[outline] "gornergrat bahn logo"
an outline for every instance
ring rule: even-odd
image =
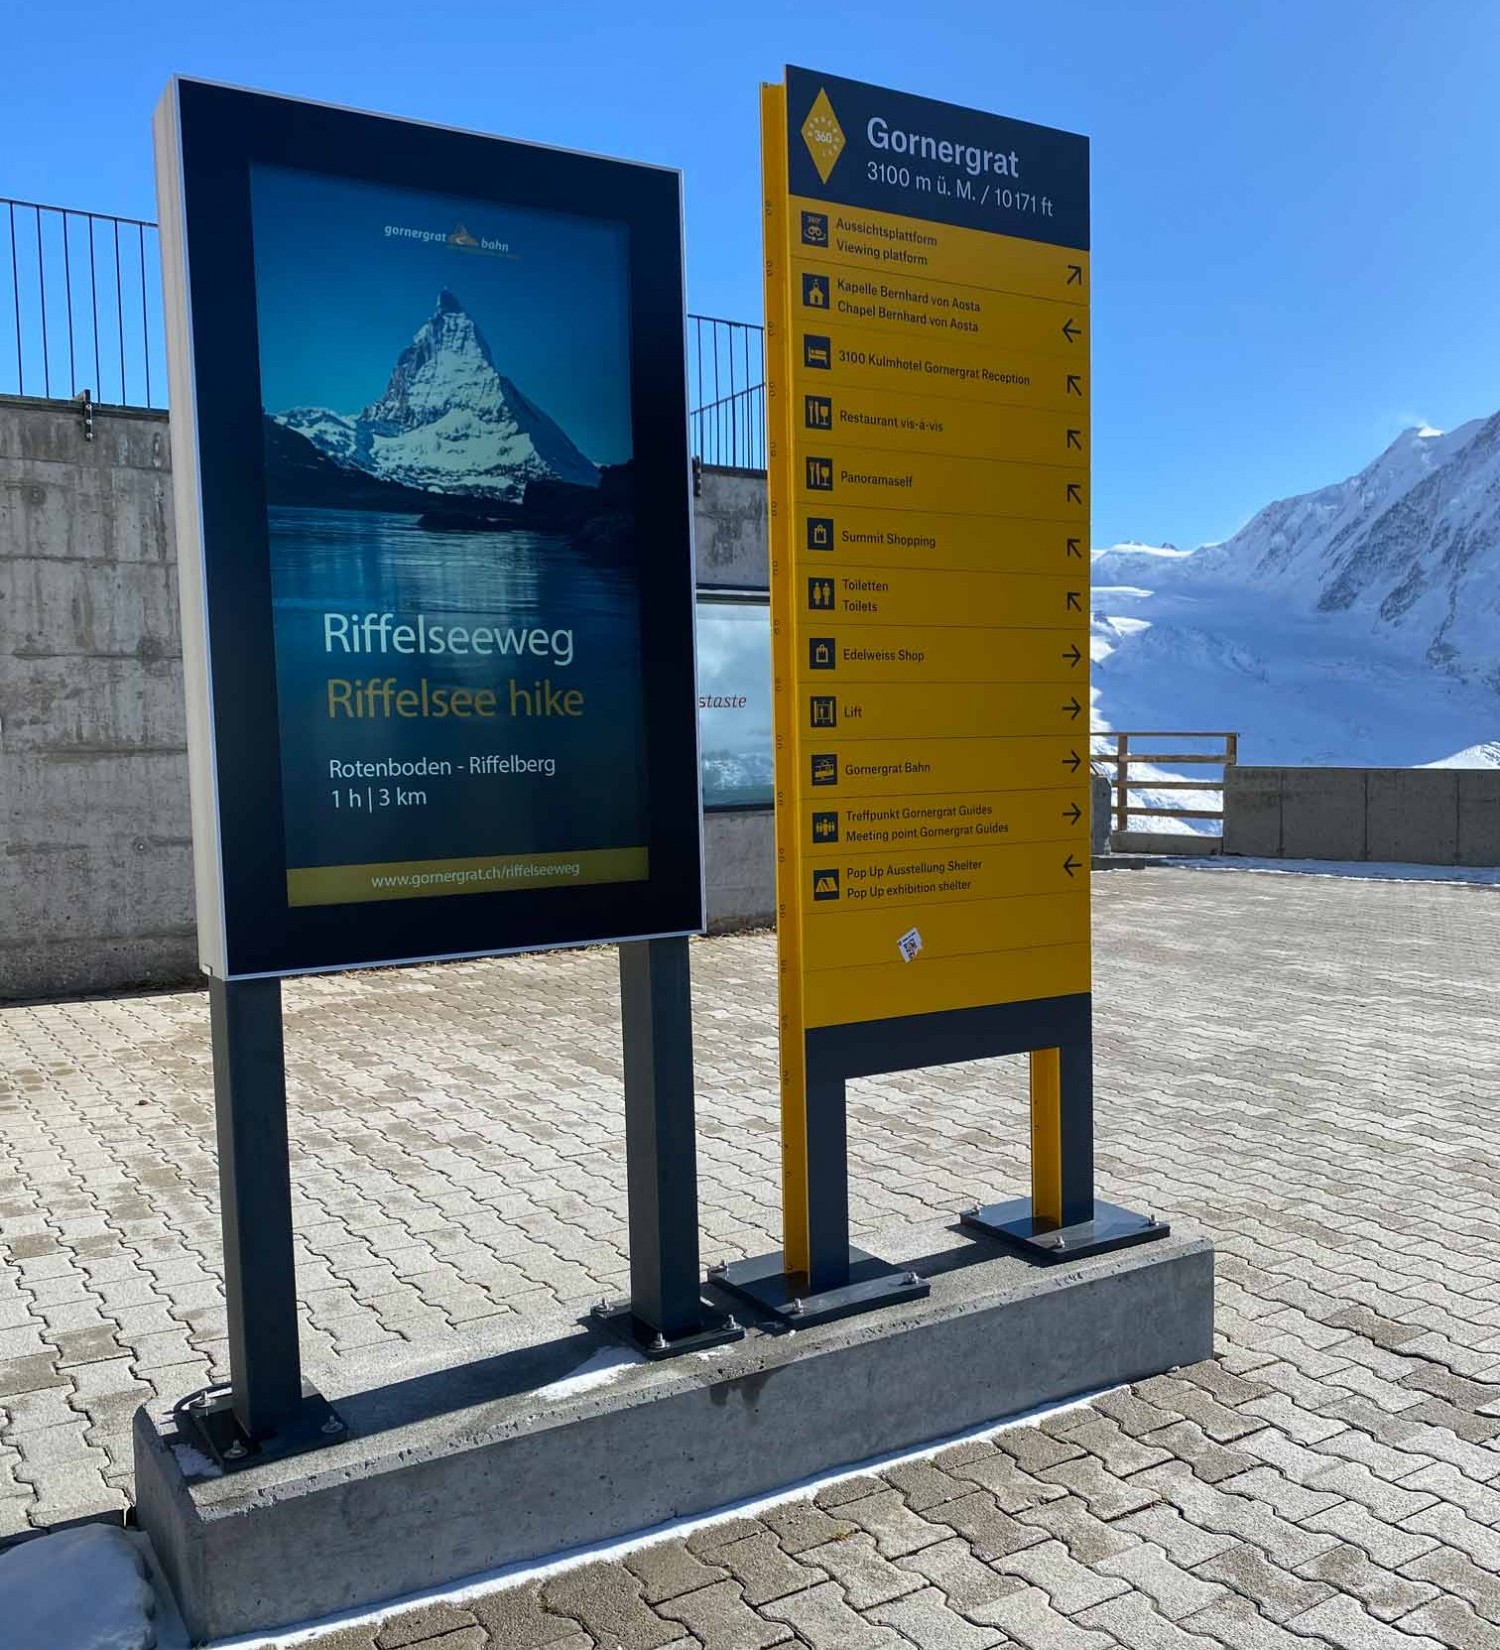
[[[821,180],[825,185],[846,144],[845,136],[824,89],[820,90],[801,128],[801,134]]]

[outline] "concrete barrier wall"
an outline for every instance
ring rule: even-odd
[[[167,422],[164,415],[95,413],[94,439],[86,442],[78,412],[52,403],[0,400],[0,997],[41,995],[181,979],[195,972],[190,835]]]
[[[1239,766],[1226,770],[1224,853],[1244,856],[1471,866],[1500,866],[1500,770],[1434,769],[1294,768]]]
[[[71,994],[197,979],[168,423],[163,413],[96,411],[94,441],[86,441],[77,410],[56,402],[0,397],[0,1000]],[[694,514],[703,585],[764,587],[768,576],[764,479],[744,472],[706,470]],[[709,815],[705,835],[711,922],[732,927],[769,919],[773,907],[770,815]]]

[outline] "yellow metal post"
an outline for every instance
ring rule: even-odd
[[[784,87],[768,85],[761,88],[767,404],[767,438],[774,696],[776,877],[783,1216],[782,1254],[785,1271],[806,1274],[810,1265],[805,1025],[800,937],[799,743],[794,682],[793,506],[790,481],[789,330],[786,123]]]
[[[1059,1227],[1062,1223],[1063,1191],[1061,1120],[1061,1062],[1059,1048],[1032,1051],[1029,1057],[1032,1172],[1032,1214],[1038,1227]]]

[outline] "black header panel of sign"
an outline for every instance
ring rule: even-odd
[[[202,963],[212,973],[241,978],[691,932],[703,926],[679,176],[674,172],[188,81],[175,81],[157,121],[177,465],[179,534],[188,640],[192,757]]]
[[[1084,250],[1089,248],[1088,139],[1082,136],[798,68],[787,67],[789,189],[792,195]]]

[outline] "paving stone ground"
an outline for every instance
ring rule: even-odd
[[[1500,1650],[1500,889],[1155,868],[1096,877],[1096,1030],[1100,1193],[1210,1234],[1218,1246],[1218,1357],[1075,1411],[663,1545],[463,1605],[437,1605],[320,1640],[321,1650],[579,1650],[645,1646],[1091,1650]],[[285,989],[299,1271],[308,1367],[385,1350],[481,1349],[500,1318],[624,1291],[626,1280],[618,1022],[612,953],[600,951],[301,981]],[[130,1489],[129,1416],[141,1400],[173,1399],[225,1372],[206,1000],[185,993],[0,1010],[0,1537],[125,1506]],[[863,1230],[1026,1189],[1024,1067],[999,1062],[873,1079],[850,1087],[853,1203]],[[759,934],[694,946],[705,1261],[772,1248],[778,1223],[772,939]]]

